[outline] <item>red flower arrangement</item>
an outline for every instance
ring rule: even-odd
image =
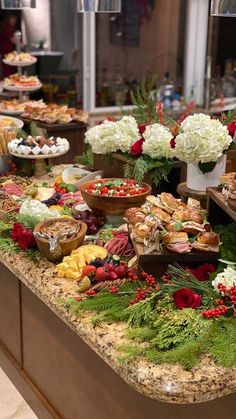
[[[210,274],[211,274],[216,271],[216,267],[212,264],[208,263],[205,263],[203,264],[197,268],[187,268],[187,272],[188,271],[193,275],[200,281],[207,281],[209,278]]]
[[[137,140],[131,147],[131,148],[130,152],[133,157],[140,157],[142,155],[143,149],[143,144],[145,140],[142,136],[141,139]],[[141,124],[138,126],[141,137],[145,131],[147,125],[145,124]]]
[[[202,298],[202,296],[196,293],[194,293],[191,289],[185,288],[181,288],[183,289],[178,290],[173,293],[173,300],[175,305],[178,309],[191,308],[196,308],[200,307]]]
[[[232,121],[234,122],[229,123],[227,126],[229,134],[232,138],[234,138],[236,130],[236,121]]]
[[[11,236],[14,241],[17,242],[22,251],[26,251],[27,249],[31,249],[36,247],[36,242],[33,234],[29,229],[25,228],[22,224],[18,223],[14,223],[12,232]]]

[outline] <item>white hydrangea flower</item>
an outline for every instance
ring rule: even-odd
[[[118,121],[116,126],[117,128],[117,135],[116,137],[117,149],[122,151],[123,152],[128,152],[130,149],[133,143],[140,139],[140,135],[137,122],[136,121],[134,117],[130,116],[125,116],[119,121]]]
[[[129,116],[124,116],[119,122],[105,120],[102,124],[93,127],[89,129],[85,135],[85,142],[89,144],[92,148],[92,151],[97,154],[106,154],[118,151],[127,152],[129,151],[133,143],[137,141],[140,137],[137,121],[133,117]]]
[[[106,120],[102,124],[94,126],[87,131],[85,135],[85,142],[91,146],[93,152],[97,154],[106,154],[117,151],[117,146],[114,140],[116,135],[116,122]]]
[[[182,122],[181,127],[183,131],[176,138],[175,154],[178,159],[190,163],[199,163],[216,162],[222,155],[224,151],[228,149],[232,139],[228,133],[228,129],[219,120],[213,119],[209,116],[201,113],[189,116]]]
[[[145,141],[143,145],[143,153],[149,156],[154,159],[169,158],[173,158],[175,155],[175,150],[171,147],[170,142],[173,137],[169,129],[160,124],[156,123],[149,126],[147,126],[145,131],[143,135]]]
[[[212,284],[215,290],[220,293],[218,286],[220,283],[228,288],[232,288],[230,287],[236,286],[236,271],[235,269],[231,267],[226,267],[223,272],[219,273],[216,277],[212,282]],[[224,295],[224,293],[221,294]]]

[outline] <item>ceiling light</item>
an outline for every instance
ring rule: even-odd
[[[77,8],[78,12],[103,12],[114,13],[121,12],[121,0],[77,0]]]
[[[236,0],[212,0],[211,3],[211,15],[215,16],[230,17],[236,17]]]

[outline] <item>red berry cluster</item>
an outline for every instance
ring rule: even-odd
[[[168,283],[170,279],[170,276],[166,274],[162,276],[161,279],[164,283]]]
[[[92,289],[89,289],[88,292],[87,290],[85,294],[88,296],[92,296],[96,295],[96,291]]]
[[[221,307],[213,308],[208,310],[202,311],[202,315],[206,318],[208,319],[221,316],[226,314],[229,308],[230,307],[228,307],[224,305],[219,306]]]
[[[133,281],[137,281],[138,279],[137,271],[134,269],[133,269],[129,271],[128,274],[128,278],[132,279],[130,280]]]
[[[144,289],[138,288],[136,290],[136,295],[134,299],[130,301],[130,304],[128,305],[133,305],[141,301],[146,299],[148,295],[153,291],[151,290],[153,289],[149,288]]]
[[[141,275],[142,278],[145,279],[145,280],[147,284],[148,285],[152,287],[154,287],[156,284],[156,280],[154,276],[150,274],[148,274],[144,272],[142,272]]]
[[[115,294],[118,293],[119,289],[120,288],[114,286],[110,288],[110,292],[111,294]]]

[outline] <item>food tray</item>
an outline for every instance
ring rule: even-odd
[[[6,59],[4,59],[2,60],[4,64],[11,66],[18,67],[22,67],[34,65],[37,61],[37,58],[35,57],[33,57],[32,60],[26,61],[9,61]]]
[[[34,86],[16,86],[4,84],[3,87],[5,90],[19,92],[31,92],[36,91],[42,88],[42,83],[40,83]]]
[[[155,251],[149,254],[144,254],[144,246],[131,239],[138,261],[139,269],[151,274],[158,275],[163,275],[166,271],[169,264],[177,263],[182,266],[187,266],[198,265],[202,263],[209,262],[216,262],[220,257],[220,252],[210,252],[200,251],[194,250],[189,253],[185,254],[172,253],[165,250],[161,253]]]

